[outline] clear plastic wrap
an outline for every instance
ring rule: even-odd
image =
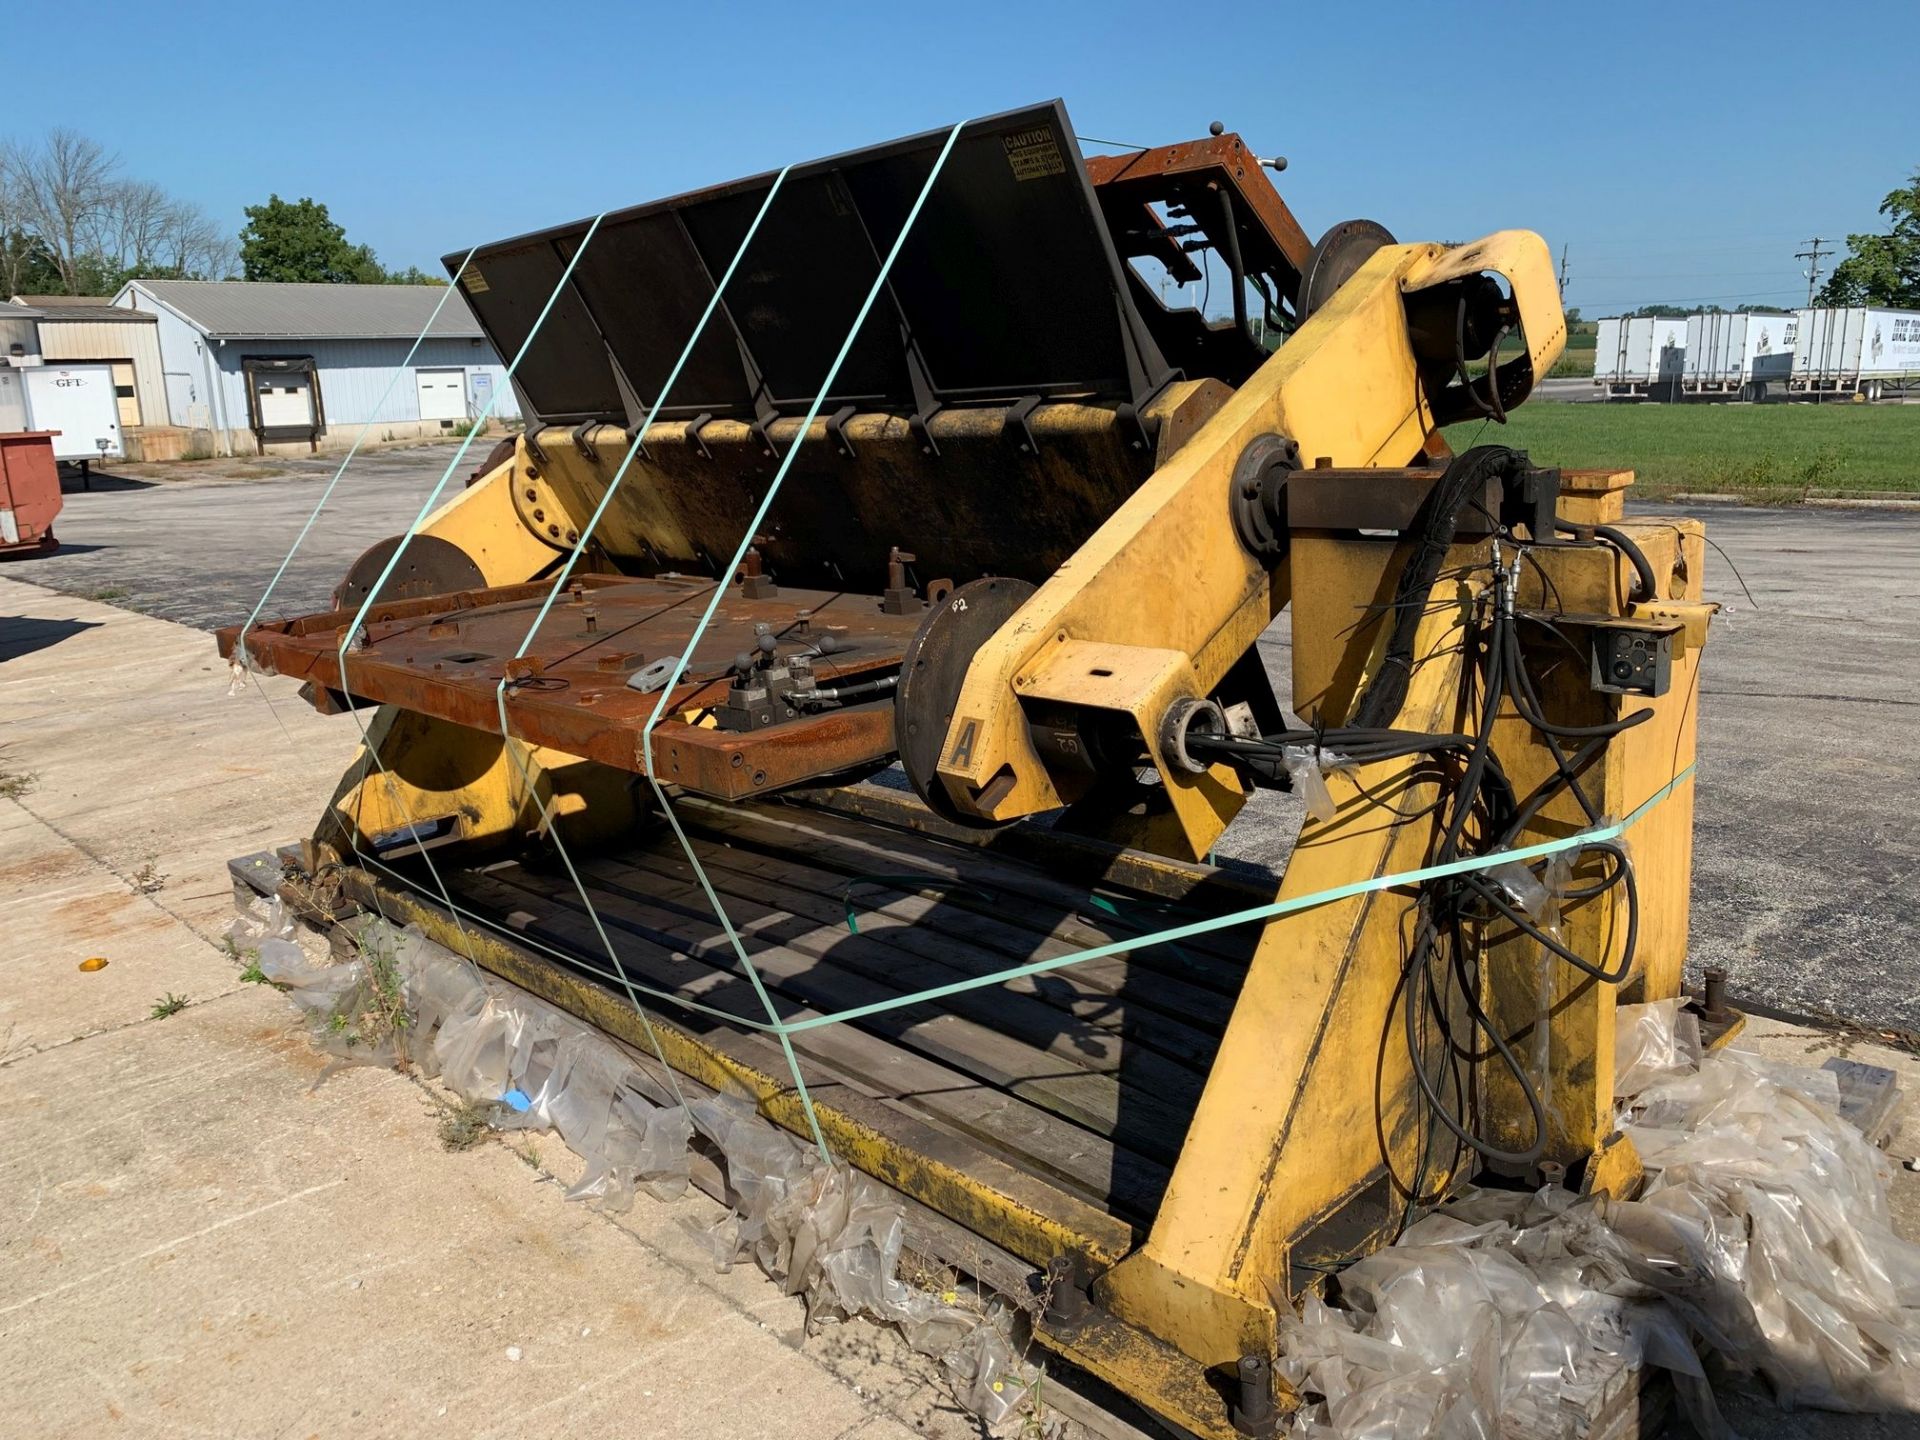
[[[1661,1077],[1693,1072],[1701,1062],[1702,1044],[1696,1016],[1685,1010],[1686,996],[1644,1004],[1615,1007],[1615,1096],[1625,1102]]]
[[[1289,776],[1293,792],[1301,798],[1309,818],[1317,822],[1327,822],[1335,817],[1336,807],[1324,778],[1324,771],[1338,768],[1348,763],[1342,755],[1321,752],[1309,746],[1282,746],[1281,758]]]
[[[1355,1263],[1338,1276],[1339,1309],[1310,1296],[1297,1319],[1285,1313],[1279,1369],[1309,1401],[1295,1420],[1295,1433],[1343,1438],[1575,1435],[1622,1368],[1654,1365],[1669,1371],[1693,1428],[1709,1437],[1727,1436],[1694,1345],[1710,1346],[1735,1370],[1760,1372],[1784,1405],[1901,1412],[1920,1408],[1920,1249],[1893,1235],[1886,1198],[1889,1162],[1821,1099],[1838,1093],[1832,1075],[1733,1051],[1701,1058],[1698,1034],[1678,1000],[1619,1009],[1617,1089],[1633,1097],[1621,1117],[1650,1173],[1640,1197],[1624,1202],[1580,1198],[1563,1189],[1472,1192],[1408,1228],[1398,1244]]]
[[[494,1103],[491,1123],[502,1129],[551,1129],[586,1165],[567,1197],[623,1212],[642,1188],[662,1201],[678,1197],[689,1186],[696,1133],[720,1153],[732,1206],[709,1236],[719,1269],[750,1258],[793,1295],[805,1295],[810,1318],[863,1316],[898,1326],[912,1348],[940,1360],[958,1398],[992,1430],[1005,1430],[1026,1416],[1041,1372],[1015,1354],[1009,1315],[958,1293],[934,1294],[910,1285],[897,1274],[905,1239],[904,1215],[882,1188],[842,1163],[828,1164],[740,1100],[716,1096],[669,1108],[650,1101],[638,1070],[617,1045],[557,1008],[482,975],[476,967],[416,932],[372,921],[359,930],[360,956],[335,964],[315,963],[298,939],[308,938],[277,900],[246,909],[229,932],[237,952],[247,953],[304,1014],[317,1045],[347,1062],[413,1065],[471,1102]]]

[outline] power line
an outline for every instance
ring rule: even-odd
[[[1807,243],[1809,248],[1795,253],[1795,258],[1809,261],[1809,267],[1804,273],[1808,281],[1807,302],[1809,308],[1813,305],[1821,271],[1820,262],[1823,257],[1834,253],[1832,247],[1822,248],[1824,237],[1815,236]]]

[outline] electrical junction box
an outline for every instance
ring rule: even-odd
[[[1681,627],[1671,622],[1652,623],[1626,621],[1597,624],[1591,627],[1591,683],[1594,690],[1604,693],[1645,695],[1651,697],[1663,696],[1670,688],[1673,635]]]

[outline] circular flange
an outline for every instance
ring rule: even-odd
[[[1314,247],[1303,272],[1295,303],[1296,323],[1305,323],[1379,248],[1396,243],[1390,232],[1376,221],[1359,219],[1341,222],[1328,229]]]
[[[459,546],[436,536],[415,534],[379,594],[383,602],[434,596],[485,587],[485,578],[476,563]],[[403,540],[395,535],[374,544],[356,560],[334,594],[335,609],[355,608],[364,602]]]
[[[1271,568],[1286,557],[1289,545],[1285,504],[1286,478],[1299,469],[1299,445],[1290,438],[1267,432],[1248,443],[1236,463],[1231,482],[1230,507],[1236,534],[1246,550]]]
[[[969,666],[977,653],[1035,592],[1034,585],[1007,576],[975,580],[954,590],[929,611],[904,653],[895,699],[896,744],[902,766],[915,792],[936,813],[956,823],[983,828],[995,824],[955,808],[938,776],[938,767]]]

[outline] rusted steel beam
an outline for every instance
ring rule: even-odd
[[[1296,274],[1304,268],[1313,247],[1261,165],[1237,134],[1226,134],[1119,155],[1092,156],[1086,160],[1088,174],[1103,199],[1138,200],[1143,212],[1150,201],[1180,199],[1184,189],[1215,183],[1230,188],[1237,211],[1245,211],[1272,251]],[[1264,269],[1268,258],[1243,235],[1242,243],[1249,269]],[[1118,227],[1114,237],[1124,254],[1129,250]],[[1212,221],[1211,212],[1196,212],[1203,224]],[[1132,252],[1160,254],[1158,248]],[[1182,254],[1178,261],[1190,265]]]
[[[514,657],[548,587],[535,583],[401,601],[373,608],[341,667],[338,647],[355,614],[348,609],[253,626],[246,645],[255,667],[306,681],[315,707],[330,712],[355,702],[390,704],[493,734],[501,731],[498,685],[507,677],[506,730],[512,737],[636,773],[646,773],[642,734],[659,698],[626,683],[643,666],[682,654],[713,591],[712,580],[667,576],[641,579],[589,575],[554,606],[524,657]],[[883,613],[877,597],[778,588],[772,596],[749,598],[738,583],[729,586],[655,732],[654,752],[661,779],[702,794],[733,800],[882,762],[894,753],[891,697],[884,692],[867,701],[751,731],[724,731],[701,721],[726,700],[732,665],[766,627],[787,651],[828,645],[812,662],[820,686],[856,684],[894,671],[921,618],[921,605],[902,615]],[[218,633],[222,656],[234,656],[238,626]]]

